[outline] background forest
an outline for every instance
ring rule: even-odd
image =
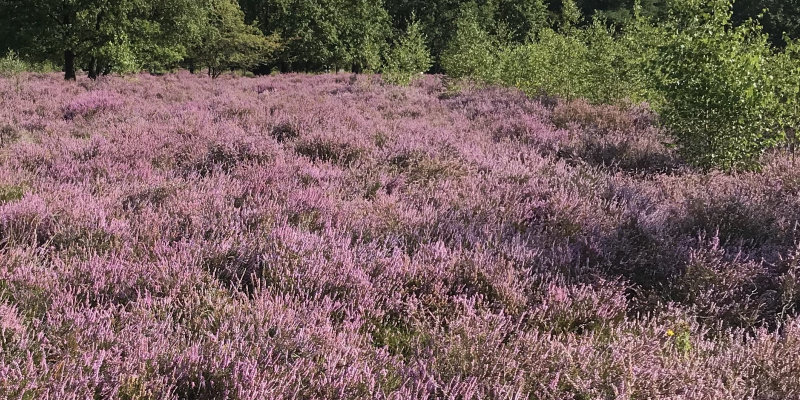
[[[1,0],[0,5],[0,50],[12,50],[27,62],[71,71],[72,64],[92,74],[140,70],[165,71],[180,67],[241,68],[263,73],[277,69],[283,72],[318,72],[342,69],[355,72],[379,70],[385,66],[393,45],[404,37],[409,27],[417,23],[433,61],[429,71],[443,72],[442,58],[458,36],[459,23],[472,18],[486,32],[507,43],[535,42],[544,28],[564,28],[569,22],[585,28],[598,19],[618,33],[635,23],[637,13],[656,22],[666,22],[677,3],[701,5],[699,1],[631,0],[472,0],[397,1],[367,0],[127,0],[122,1],[94,0]],[[740,0],[733,5],[731,22],[739,26],[751,19],[758,20],[773,45],[786,45],[784,33],[795,39],[800,31],[800,4],[793,1],[764,1]]]

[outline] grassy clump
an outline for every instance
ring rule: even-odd
[[[360,159],[364,154],[364,150],[350,143],[318,138],[315,138],[299,143],[294,147],[297,154],[307,157],[312,161],[329,162],[337,165],[346,166],[351,165]]]
[[[0,205],[13,202],[18,201],[22,199],[26,191],[25,187],[21,185],[0,185]]]

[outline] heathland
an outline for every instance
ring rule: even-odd
[[[0,84],[0,397],[28,399],[220,399],[341,398],[718,399],[787,399],[800,397],[800,250],[798,246],[800,172],[791,153],[778,149],[765,153],[756,172],[720,173],[685,164],[649,107],[597,105],[482,85],[456,87],[441,76],[426,76],[404,87],[389,85],[376,75],[284,75],[257,78],[211,77],[181,73],[158,76],[144,74],[65,82],[58,75],[22,73]]]

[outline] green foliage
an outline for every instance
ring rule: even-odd
[[[625,56],[622,62],[624,72],[622,77],[632,89],[628,94],[629,98],[636,102],[648,102],[652,108],[663,103],[663,95],[657,88],[655,81],[655,61],[658,55],[658,47],[662,42],[665,35],[664,29],[653,23],[652,18],[645,16],[653,13],[652,9],[648,12],[642,4],[647,3],[652,3],[653,0],[645,1],[636,0],[633,9],[633,19],[622,29],[621,34],[618,38],[621,47],[625,49]]]
[[[424,333],[417,330],[409,322],[393,316],[388,316],[383,318],[370,321],[365,330],[367,330],[373,346],[380,348],[386,348],[389,353],[395,356],[399,356],[407,359],[413,357],[419,346],[430,340]]]
[[[536,40],[524,45],[514,46],[504,48],[501,53],[502,79],[503,83],[518,87],[532,95],[546,94],[570,98],[578,97],[587,93],[587,57],[589,50],[586,45],[575,35],[561,35],[551,29],[545,29],[540,32]]]
[[[532,95],[548,94],[566,98],[584,98],[596,103],[616,103],[626,99],[637,101],[651,98],[648,89],[650,85],[645,66],[654,55],[646,41],[652,38],[633,24],[630,31],[618,36],[600,20],[584,28],[561,26],[565,33],[558,33],[551,29],[541,30],[535,39],[526,44],[501,47],[499,65],[501,69],[499,82],[518,87]]]
[[[407,85],[417,76],[426,71],[432,66],[432,62],[430,54],[425,42],[425,37],[422,32],[420,23],[415,20],[408,27],[406,33],[398,39],[386,58],[386,63],[384,69],[384,79],[391,83],[403,85]]]
[[[625,43],[615,39],[612,32],[606,27],[604,21],[597,20],[583,32],[583,41],[588,49],[585,60],[586,64],[586,80],[588,85],[585,89],[585,98],[598,103],[611,103],[632,96],[636,93],[636,88],[631,86],[636,82],[632,79],[635,75],[635,66],[628,61],[632,55]]]
[[[774,116],[776,126],[784,130],[793,150],[797,139],[797,132],[800,128],[800,40],[793,40],[786,38],[786,46],[784,50],[775,54],[767,65],[767,72],[773,79],[773,86],[779,105]]]
[[[467,2],[462,7],[461,12],[456,24],[456,32],[453,39],[442,55],[441,64],[444,69],[450,76],[458,78],[465,77],[473,77],[491,83],[498,82],[500,78],[497,66],[499,61],[497,51],[499,44],[498,40],[486,30],[481,23],[480,10],[474,2]]]
[[[0,185],[0,205],[20,200],[24,196],[25,190],[24,186],[14,185]]]
[[[800,38],[800,2],[795,1],[777,0],[738,0],[734,2],[732,21],[735,25],[739,25],[751,19],[757,19],[763,27],[765,33],[769,35],[771,41],[774,45],[782,47],[788,43],[792,39]]]
[[[447,49],[451,47],[465,8],[473,8],[483,30],[492,35],[498,35],[515,43],[523,43],[533,34],[539,30],[548,26],[548,12],[544,0],[478,0],[467,2],[455,0],[422,1],[418,0],[385,2],[386,7],[397,30],[404,31],[412,15],[417,15],[423,32],[427,38],[433,62],[433,71],[442,72],[442,58]]]
[[[258,70],[265,73],[277,67],[283,71],[318,71],[346,69],[357,72],[378,70],[392,43],[392,32],[406,32],[412,15],[419,16],[419,29],[425,36],[435,72],[442,72],[442,56],[452,45],[465,7],[474,7],[481,28],[504,45],[522,45],[544,29],[553,28],[560,33],[590,27],[596,20],[601,21],[616,34],[636,23],[636,13],[663,21],[666,15],[665,0],[474,0],[470,2],[455,0],[401,0],[388,2],[379,0],[237,0],[236,4],[244,11],[246,25],[254,24],[274,43],[284,44],[271,62]],[[193,65],[190,52],[208,38],[206,17],[210,8],[219,8],[219,0],[122,0],[110,2],[105,0],[0,0],[0,51],[15,50],[33,65],[48,61],[60,67],[65,64],[88,70],[90,75],[144,69],[155,72],[171,70],[180,65]],[[759,18],[772,42],[784,46],[783,32],[796,39],[800,33],[800,7],[796,1],[766,0],[740,0],[735,3],[733,18],[734,25],[744,24],[749,18]],[[251,53],[251,46],[244,46],[243,53]]]
[[[441,56],[454,34],[456,21],[459,16],[461,2],[452,0],[434,1],[411,0],[407,1],[385,1],[386,8],[394,23],[394,28],[401,33],[407,29],[407,22],[411,20],[413,14],[419,18],[429,46],[434,65],[433,70],[441,73],[440,62]]]
[[[668,329],[666,333],[667,337],[670,339],[673,349],[686,357],[692,350],[691,328],[686,322],[679,322],[675,328],[676,329]]]
[[[3,58],[0,58],[0,77],[8,78],[16,76],[30,69],[29,65],[20,59],[17,53],[11,50],[9,50]]]
[[[148,0],[133,19],[127,29],[132,40],[131,49],[136,56],[136,61],[139,67],[154,72],[158,72],[173,69],[189,55],[189,50],[200,43],[207,21],[208,8],[212,3],[189,0]]]
[[[17,78],[17,87],[19,90],[20,77],[19,75],[24,72],[31,70],[31,65],[19,59],[19,55],[12,50],[9,50],[3,58],[0,58],[0,77],[7,78]],[[0,135],[0,145],[4,144],[3,143],[2,137]]]
[[[655,44],[658,40],[659,32],[637,12],[633,21],[619,33],[603,19],[597,18],[589,26],[581,26],[582,16],[574,2],[565,2],[557,28],[541,28],[524,43],[518,43],[503,37],[500,30],[494,35],[485,29],[473,8],[466,8],[459,22],[459,29],[442,63],[447,73],[455,77],[471,77],[490,83],[499,83],[520,88],[530,95],[548,94],[566,98],[585,98],[594,103],[615,103],[627,100],[640,101],[647,100],[656,101],[659,97],[652,89],[649,66],[655,55]]]
[[[342,39],[345,51],[340,56],[342,66],[349,67],[354,72],[371,72],[379,70],[382,64],[383,57],[387,50],[388,41],[391,36],[391,30],[390,17],[383,6],[383,2],[378,0],[350,0],[340,1],[340,6],[344,11],[339,27],[340,35]]]
[[[243,16],[236,1],[211,0],[200,2],[189,0],[122,0],[110,2],[102,0],[69,1],[57,0],[0,0],[0,14],[8,21],[8,25],[0,29],[0,44],[5,43],[18,50],[24,50],[26,58],[41,65],[56,64],[64,66],[65,78],[73,79],[77,68],[85,69],[91,78],[111,72],[133,72],[143,68],[152,71],[171,70],[189,55],[190,50],[202,49],[214,66],[247,65],[253,63],[253,54],[269,47],[259,31],[242,23]],[[7,39],[8,31],[16,34],[14,43]]]
[[[721,168],[726,170],[757,169],[760,155],[766,150],[782,143],[788,137],[793,140],[800,123],[800,45],[788,38],[786,50],[776,52],[755,22],[734,26],[731,22],[731,5],[728,1],[672,0],[666,22],[656,23],[645,17],[639,0],[634,3],[631,17],[620,31],[601,18],[595,18],[590,25],[582,25],[579,9],[573,1],[564,2],[556,28],[543,28],[526,43],[520,44],[504,39],[500,30],[490,31],[481,17],[482,8],[473,3],[466,3],[457,22],[456,35],[442,58],[442,65],[449,75],[518,87],[530,95],[553,95],[568,99],[584,98],[594,103],[647,102],[660,112],[665,128],[674,135],[681,154],[688,161],[702,168]]]
[[[263,32],[279,36],[283,45],[277,56],[279,66],[285,71],[320,71],[346,69],[356,72],[379,70],[391,35],[390,17],[380,0],[265,0],[263,1],[241,1],[248,20],[256,21]]]
[[[583,14],[608,21],[611,25],[619,27],[626,27],[630,24],[635,22],[635,8],[639,7],[640,14],[649,18],[656,18],[663,17],[665,0],[643,0],[639,1],[633,0],[576,0],[576,4]]]
[[[548,26],[548,15],[547,8],[543,0],[505,0],[497,2],[497,7],[495,11],[495,20],[502,24],[509,31],[508,36],[511,41],[515,43],[523,43],[536,33]]]
[[[583,15],[574,0],[562,0],[562,7],[560,17],[558,22],[560,31],[564,32],[568,32],[576,28],[583,20]]]
[[[773,54],[759,26],[753,22],[737,27],[730,25],[730,3],[726,0],[703,1],[693,0],[675,0],[671,5],[672,19],[668,27],[669,33],[660,48],[657,62],[659,85],[665,100],[661,113],[664,124],[675,137],[680,151],[687,160],[703,168],[744,169],[757,169],[759,156],[767,149],[781,142],[784,138],[781,121],[786,105],[781,102],[777,85],[787,77],[776,80],[772,73]]]
[[[216,77],[226,70],[235,68],[246,69],[254,67],[267,61],[272,54],[278,47],[277,41],[274,37],[270,38],[264,37],[256,26],[244,24],[244,15],[235,0],[214,0],[207,11],[205,23],[203,27],[199,44],[191,52],[191,58],[196,62],[208,68],[209,75]]]
[[[100,72],[113,66],[114,70],[124,72],[136,70],[138,66],[132,46],[134,39],[128,29],[144,6],[144,2],[137,0],[124,0],[113,2],[97,0],[77,2],[67,2],[51,0],[34,0],[23,4],[25,16],[21,25],[28,37],[39,45],[37,55],[42,59],[57,60],[61,55],[65,57],[66,78],[70,79],[75,67],[74,62],[88,70],[90,77],[95,77]],[[65,56],[67,52],[75,58]]]
[[[282,38],[283,44],[279,57],[289,70],[319,70],[324,65],[336,58],[334,51],[341,47],[335,25],[335,18],[331,18],[334,14],[327,3],[301,0],[292,2],[279,0],[261,2],[256,9],[262,18],[258,21],[263,32],[276,33]]]

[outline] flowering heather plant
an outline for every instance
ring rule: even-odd
[[[378,76],[288,75],[248,79],[223,76],[215,80],[182,72],[163,76],[140,75],[89,82],[64,82],[55,75],[27,75],[21,81],[0,80],[0,126],[15,134],[0,147],[0,399],[379,399],[584,398],[764,399],[800,397],[800,263],[797,227],[800,220],[800,176],[787,154],[771,154],[763,171],[730,175],[692,170],[671,151],[649,111],[529,98],[517,91],[488,87],[448,92],[440,77],[427,76],[405,88],[382,84]]]
[[[88,118],[99,112],[106,111],[112,111],[118,108],[122,105],[122,101],[117,94],[100,90],[95,90],[81,94],[68,103],[63,107],[64,117],[67,120],[72,120],[79,116]]]

